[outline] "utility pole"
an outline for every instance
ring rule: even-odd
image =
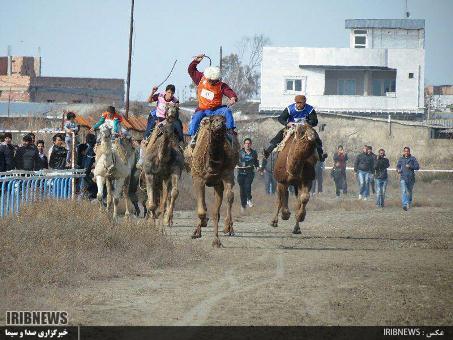
[[[222,46],[220,46],[220,62],[219,64],[220,72],[222,72],[222,57],[223,59],[222,52]]]
[[[128,118],[129,110],[130,85],[131,65],[132,49],[133,27],[133,21],[134,5],[134,1],[136,0],[131,0],[131,4],[130,25],[129,46],[128,71],[127,76],[126,94],[125,113],[126,120]]]

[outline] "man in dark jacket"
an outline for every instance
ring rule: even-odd
[[[396,168],[398,173],[400,174],[400,185],[402,204],[403,209],[406,210],[412,205],[412,195],[413,189],[415,182],[415,170],[419,170],[419,164],[416,158],[411,155],[409,147],[405,147],[403,151],[403,156],[398,160]]]
[[[362,153],[357,156],[354,166],[354,172],[357,174],[359,183],[359,199],[367,200],[369,196],[369,177],[370,173],[373,173],[374,169],[374,160],[371,154],[368,153],[368,146],[364,145]]]
[[[390,165],[388,158],[386,158],[384,149],[379,149],[379,155],[376,160],[374,164],[374,175],[376,190],[375,188],[376,196],[376,203],[377,207],[384,208],[384,201],[388,178],[387,169]]]
[[[3,136],[4,140],[0,145],[0,172],[9,171],[14,169],[15,168],[15,164],[14,160],[15,154],[17,147],[12,144],[12,134],[10,133],[5,133]]]
[[[64,170],[66,166],[66,162],[67,150],[64,145],[64,137],[62,134],[58,134],[54,136],[55,138],[54,145],[53,145],[51,154],[49,160],[49,168],[59,170]]]
[[[37,170],[48,169],[48,160],[44,150],[44,140],[38,140],[37,143],[38,154],[40,159],[40,162],[38,167]]]
[[[259,173],[261,174],[259,175],[264,175],[265,189],[266,194],[271,195],[275,194],[276,188],[276,181],[273,175],[273,174],[275,163],[277,159],[277,152],[272,152],[268,158],[262,160],[262,164]]]
[[[239,155],[239,160],[237,180],[240,188],[241,212],[245,210],[246,206],[253,207],[251,189],[252,183],[254,179],[254,169],[259,167],[259,163],[256,151],[251,148],[252,142],[250,138],[244,138],[244,147],[240,150]]]
[[[370,172],[370,177],[369,184],[371,188],[373,194],[375,194],[375,182],[374,171],[374,167],[371,173]],[[372,147],[370,144],[368,147],[368,154],[370,154],[373,158],[374,163],[375,163],[377,159],[377,155],[372,151]],[[369,189],[368,190],[369,192]]]
[[[16,169],[21,170],[29,171],[33,171],[38,170],[40,164],[40,160],[37,148],[33,143],[32,137],[29,135],[25,135],[23,138],[23,142],[21,147],[19,147],[16,153],[15,158]]]
[[[316,112],[313,107],[306,103],[306,97],[303,95],[295,95],[295,102],[285,108],[278,118],[279,123],[286,127],[290,127],[295,124],[305,122],[313,127],[317,126],[318,121]],[[275,147],[283,140],[285,128],[279,131],[274,138],[271,139],[268,147],[264,149],[263,154],[265,159],[267,159]],[[322,151],[322,142],[317,134],[316,146],[321,163],[327,158],[327,154]]]
[[[346,164],[348,160],[348,156],[344,149],[342,145],[338,145],[337,152],[333,155],[334,165],[331,174],[334,180],[336,189],[336,197],[339,198],[340,196],[340,190],[342,190],[343,194],[347,194],[347,189],[346,168]]]

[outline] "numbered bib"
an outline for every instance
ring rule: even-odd
[[[214,98],[214,93],[211,91],[204,89],[202,89],[200,95],[200,96],[204,98],[212,101]]]

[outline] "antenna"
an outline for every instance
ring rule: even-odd
[[[405,0],[405,18],[409,18],[410,16],[410,12],[408,10],[408,0]]]

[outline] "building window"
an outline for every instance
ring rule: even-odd
[[[56,101],[54,100],[48,99],[47,102],[48,103],[52,103]]]
[[[338,94],[341,95],[356,95],[356,82],[354,79],[350,80],[344,79],[339,79],[338,82]]]
[[[367,38],[367,31],[365,30],[354,30],[354,48],[366,48]]]
[[[372,90],[373,96],[385,96],[387,92],[388,93],[396,92],[396,80],[390,79],[373,79],[372,86]]]
[[[305,92],[306,78],[304,77],[300,77],[302,78],[290,79],[285,79],[285,88],[284,92],[289,94],[296,93],[300,93]]]
[[[81,100],[72,100],[72,103],[81,103]]]
[[[413,79],[414,77],[414,73],[409,73],[409,79]]]

